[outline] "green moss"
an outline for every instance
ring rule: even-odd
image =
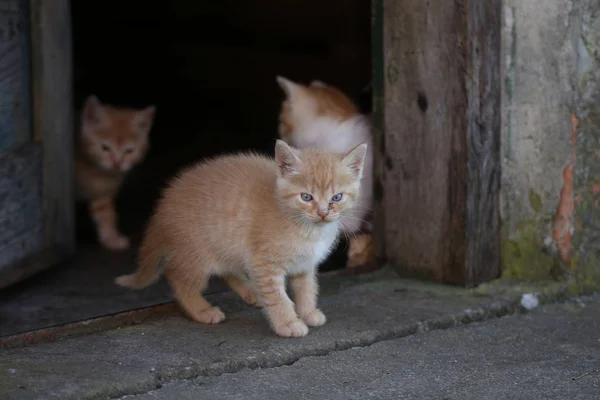
[[[510,233],[510,237],[507,229],[503,227],[502,238],[502,250],[503,278],[527,281],[551,279],[555,268],[555,259],[549,254],[543,251],[542,247],[541,232],[539,221],[529,221],[520,224],[516,231]]]
[[[539,195],[532,189],[530,189],[529,194],[529,201],[531,206],[533,210],[537,213],[541,212],[542,208],[542,201],[540,195]]]
[[[600,289],[600,268],[598,267],[600,264],[600,257],[595,253],[589,253],[582,256],[581,252],[575,252],[573,259],[573,265],[576,267],[572,270],[571,279],[571,284],[579,288],[580,287]]]

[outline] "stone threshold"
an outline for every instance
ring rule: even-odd
[[[139,308],[69,323],[57,325],[16,334],[0,337],[0,350],[20,347],[85,335],[148,322],[163,318],[183,315],[179,307],[174,301],[158,303],[153,306]],[[321,281],[326,281],[335,277],[354,276],[372,272],[382,268],[375,265],[366,265],[354,268],[342,269],[325,272],[320,274]],[[207,296],[209,299],[215,296],[221,295],[227,292],[218,292]]]
[[[470,290],[402,279],[389,267],[371,273],[330,277],[323,280],[320,307],[328,317],[327,325],[311,329],[307,337],[291,339],[277,337],[270,331],[260,310],[249,307],[230,293],[212,296],[211,301],[222,308],[228,318],[223,324],[208,326],[195,323],[175,312],[173,304],[162,305],[154,309],[149,318],[134,325],[48,342],[2,350],[0,358],[0,398],[39,399],[111,399],[150,392],[172,382],[235,373],[244,369],[272,368],[292,364],[305,357],[320,356],[434,330],[442,330],[528,311],[520,304],[523,291],[529,292],[531,288],[511,286],[510,290],[499,286]],[[562,284],[547,288],[539,287],[535,294],[539,305],[563,300],[576,295]]]

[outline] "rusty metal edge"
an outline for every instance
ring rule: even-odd
[[[70,323],[58,325],[22,333],[0,337],[0,346],[1,350],[23,347],[65,339],[90,334],[117,329],[123,327],[136,325],[147,322],[174,316],[184,316],[177,304],[174,301],[127,311]],[[336,277],[347,277],[370,273],[382,268],[383,264],[377,263],[320,273],[320,280],[326,280]]]

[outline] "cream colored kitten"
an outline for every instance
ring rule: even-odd
[[[212,275],[222,276],[226,283],[248,303],[262,306],[273,330],[280,336],[295,337],[307,335],[308,327],[325,324],[326,317],[317,307],[317,285],[316,268],[328,255],[337,241],[340,226],[352,210],[358,196],[367,144],[361,144],[345,154],[336,154],[320,149],[297,150],[278,140],[275,149],[275,160],[254,154],[224,156],[198,164],[178,176],[165,191],[150,222],[140,249],[138,270],[134,274],[118,277],[116,282],[125,287],[142,288],[156,280],[163,268],[178,301],[191,318],[202,323],[220,323],[225,317],[220,309],[209,304],[201,295]],[[286,276],[293,290],[295,303],[286,294]]]
[[[119,232],[117,215],[114,205],[114,200],[118,193],[127,172],[134,166],[143,160],[148,150],[148,138],[155,112],[155,107],[151,106],[141,110],[115,108],[101,103],[96,96],[91,95],[86,99],[81,116],[81,133],[76,143],[75,156],[75,169],[77,198],[89,202],[90,214],[96,225],[99,241],[105,248],[115,251],[129,248],[129,239]]]
[[[373,162],[372,127],[368,118],[360,113],[357,106],[346,96],[336,88],[319,81],[314,81],[308,86],[299,84],[282,77],[277,77],[277,82],[286,94],[280,114],[279,136],[290,145],[299,148],[324,148],[333,152],[345,152],[360,143],[368,143],[369,147],[366,155],[359,199],[349,218],[343,222],[343,229],[350,238],[350,244],[348,266],[355,266],[369,261],[373,258],[371,242],[371,235],[357,235],[363,231],[370,233],[371,227],[373,199]]]

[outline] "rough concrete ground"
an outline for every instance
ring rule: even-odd
[[[229,318],[225,323],[215,326],[199,325],[179,316],[130,327],[71,339],[2,351],[0,355],[0,399],[103,399],[129,397],[172,399],[199,398],[291,398],[477,398],[549,398],[589,398],[590,393],[599,393],[598,375],[590,374],[576,381],[571,378],[599,367],[600,297],[590,298],[588,307],[552,308],[532,314],[496,319],[519,310],[512,298],[402,280],[387,269],[367,276],[331,280],[324,285],[320,303],[329,320],[325,326],[312,329],[307,337],[299,339],[278,338],[270,332],[260,311],[248,307],[230,295],[215,296],[212,301],[223,308]],[[475,321],[487,321],[477,325],[462,326]]]
[[[600,399],[600,295],[578,304],[544,307],[540,311],[525,315],[514,315],[446,330],[438,330],[332,353],[326,356],[301,358],[292,365],[266,369],[244,370],[236,373],[166,384],[161,389],[138,396],[126,396],[134,400],[212,398],[248,400],[283,399],[317,399],[340,400],[373,398],[394,400],[403,399],[566,399]]]

